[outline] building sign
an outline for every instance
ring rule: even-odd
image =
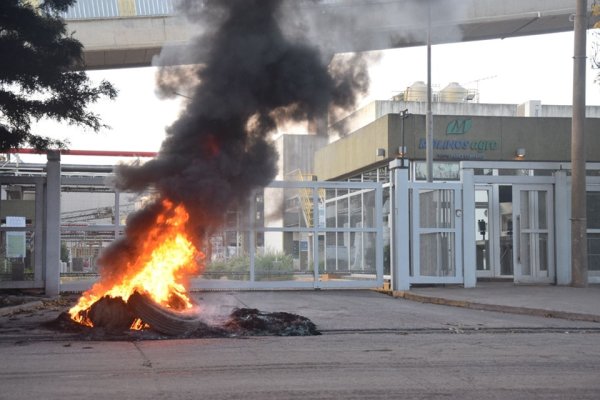
[[[433,140],[433,150],[468,150],[480,152],[491,151],[495,150],[499,147],[497,141],[491,140],[476,140],[472,141],[466,140]],[[419,149],[426,149],[426,138],[421,138],[419,142]]]
[[[307,252],[309,248],[308,243],[308,241],[300,241],[300,245],[299,250],[303,252]]]
[[[26,232],[22,231],[6,231],[6,258],[18,258],[23,259],[26,255]],[[26,218],[21,216],[6,216],[6,224],[3,226],[10,227],[26,227]]]
[[[440,159],[469,160],[480,160],[485,159],[485,154],[491,151],[495,151],[499,149],[498,140],[478,139],[470,140],[464,137],[460,139],[434,139],[432,146],[434,151],[438,151],[433,158]],[[472,129],[472,118],[457,118],[449,122],[446,127],[446,135],[465,135]],[[418,143],[418,149],[426,149],[427,143],[425,138],[421,138]]]
[[[446,134],[449,135],[465,134],[471,129],[472,125],[472,118],[467,118],[465,119],[456,119],[451,121],[447,126],[446,130]]]

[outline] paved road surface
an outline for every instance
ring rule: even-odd
[[[597,399],[600,392],[600,335],[579,333],[467,334],[381,334],[348,333],[324,335],[319,337],[184,340],[137,342],[39,342],[21,345],[1,344],[0,399],[248,399],[406,399],[410,398],[433,399]]]
[[[234,306],[257,307],[266,311],[293,311],[309,317],[324,331],[324,335],[309,337],[268,337],[118,342],[75,341],[60,334],[49,335],[36,328],[37,321],[48,317],[44,309],[0,319],[0,400],[25,399],[246,399],[489,399],[599,399],[600,388],[600,324],[488,312],[416,303],[369,292],[277,292],[208,293],[201,295],[206,310],[216,314],[227,312]]]

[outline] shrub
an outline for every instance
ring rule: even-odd
[[[267,252],[263,254],[255,256],[255,281],[266,280],[289,280],[293,278],[293,257],[282,252]],[[208,279],[218,279],[225,278],[237,280],[249,280],[250,270],[250,257],[247,255],[233,257],[225,260],[211,261],[206,267],[203,276]]]

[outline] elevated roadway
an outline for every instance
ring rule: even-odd
[[[188,23],[185,18],[176,15],[172,0],[81,0],[66,15],[69,30],[85,45],[85,58],[88,69],[114,68],[150,65],[154,57],[164,45],[181,46],[189,42],[198,28]],[[575,12],[575,0],[433,0],[431,29],[434,43],[469,41],[560,32],[573,30],[572,16]],[[327,37],[327,52],[363,51],[422,45],[425,41],[428,23],[426,15],[414,11],[426,2],[411,0],[332,0],[324,1],[318,5],[287,0],[290,13],[306,13],[314,18],[314,25],[327,27],[333,17],[343,32]],[[404,8],[412,13],[410,18],[404,18]],[[348,41],[339,39],[348,37],[361,39]],[[588,0],[590,9],[594,0]],[[398,15],[390,13],[392,9],[397,11]],[[590,26],[596,21],[590,20]]]

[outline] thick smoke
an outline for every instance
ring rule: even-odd
[[[165,85],[166,90],[174,90],[186,81],[197,86],[185,88],[190,97],[179,119],[168,128],[166,138],[156,158],[142,165],[120,165],[117,170],[117,187],[122,190],[139,191],[154,187],[158,195],[155,202],[128,220],[125,237],[114,243],[104,254],[101,261],[104,269],[117,270],[122,260],[135,256],[137,239],[161,210],[160,202],[165,199],[184,204],[190,213],[189,232],[197,243],[220,224],[226,209],[243,203],[254,189],[267,185],[276,175],[277,154],[269,139],[279,120],[316,121],[325,118],[330,108],[353,108],[358,94],[366,91],[368,84],[366,65],[356,58],[346,65],[327,66],[328,60],[315,48],[295,37],[286,36],[277,20],[281,17],[281,0],[209,0],[184,2],[186,16],[202,25],[202,33],[187,50],[192,59],[204,60],[200,68],[184,68],[185,75],[194,70],[196,77],[187,81],[177,74],[179,69],[162,70],[161,80],[174,84]]]
[[[308,37],[311,42],[317,43],[325,54],[379,50],[405,46],[408,42],[426,44],[429,22],[431,26],[431,38],[433,43],[443,43],[461,40],[462,34],[459,25],[473,7],[473,0],[314,0],[290,0],[285,2],[282,24],[288,34]]]
[[[199,83],[198,69],[202,67],[198,64],[185,64],[183,65],[165,66],[158,70],[156,77],[156,85],[155,94],[161,99],[174,98],[178,96],[190,98],[188,91]]]

